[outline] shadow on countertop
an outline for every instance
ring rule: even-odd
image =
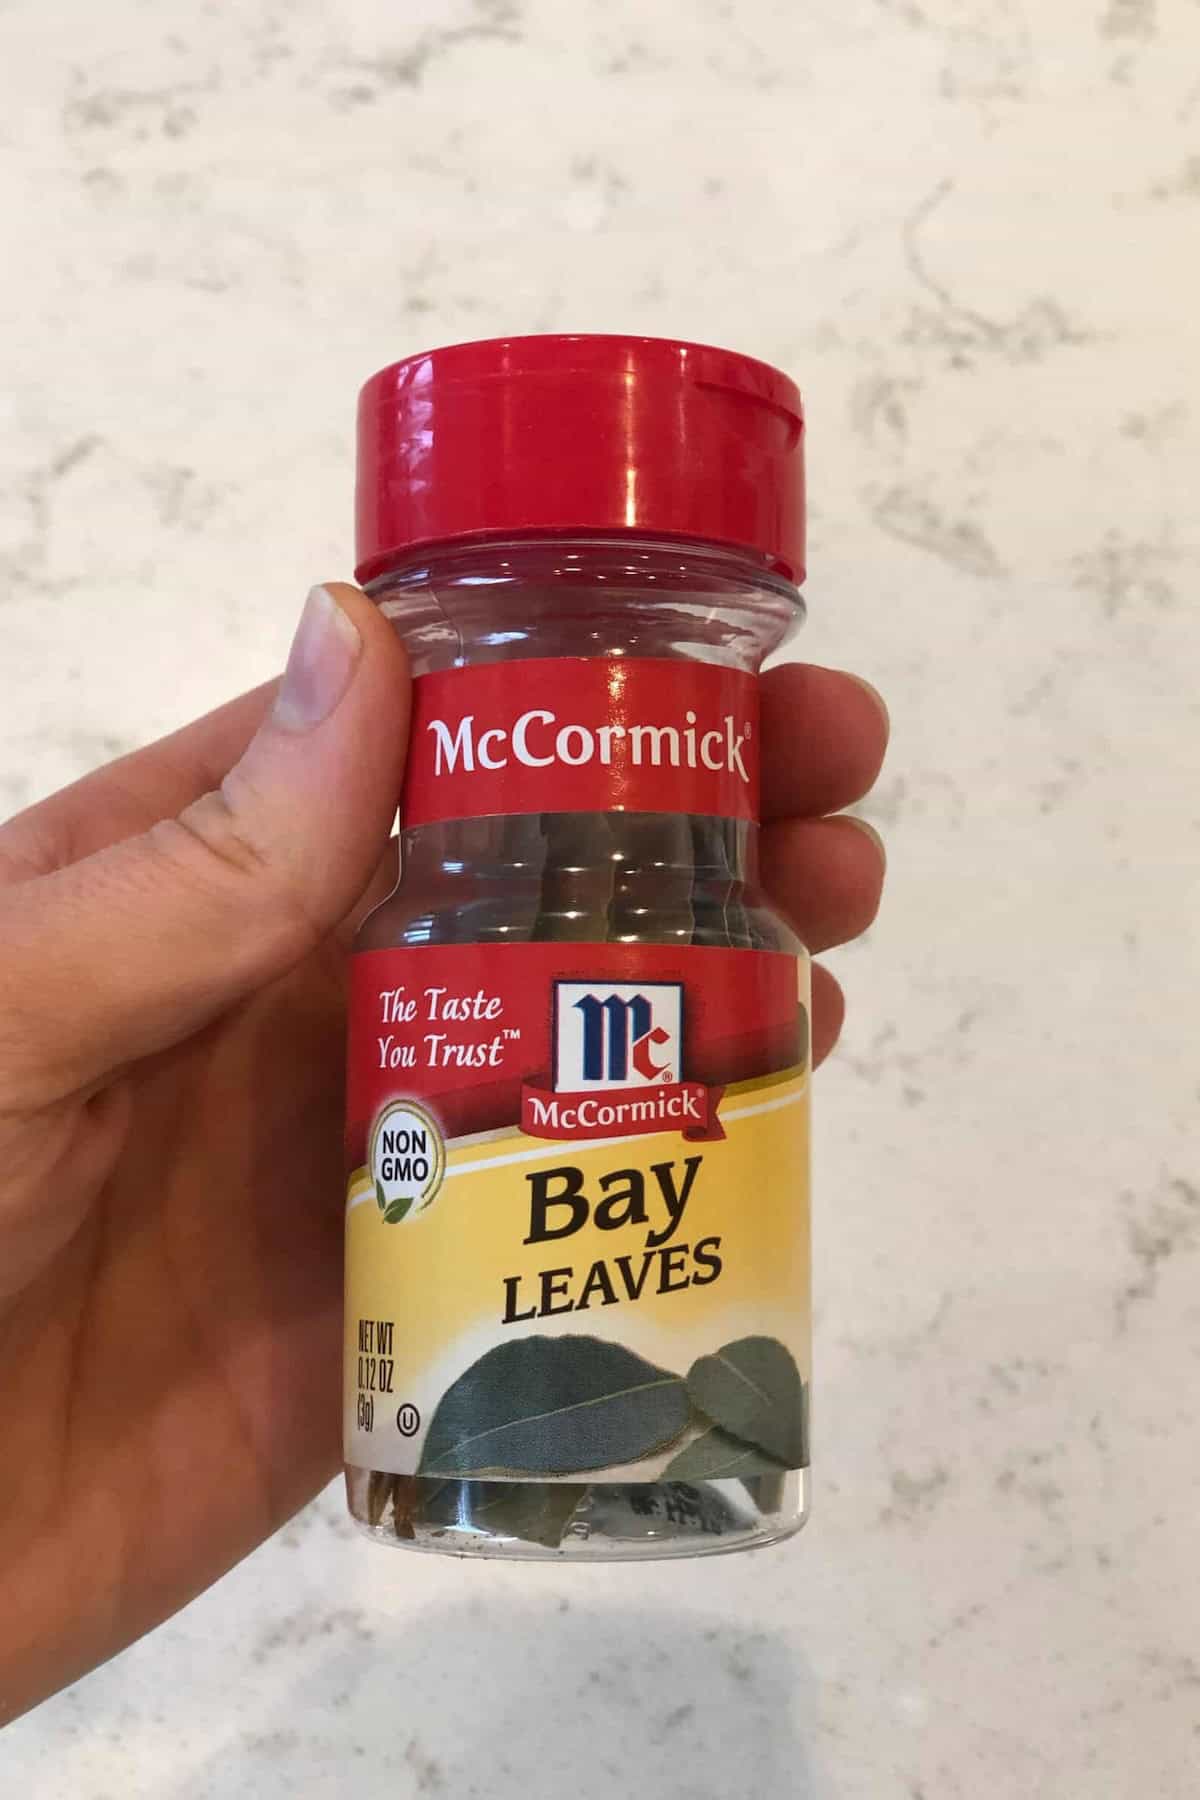
[[[348,1629],[318,1630],[307,1641],[302,1674],[245,1730],[235,1730],[201,1769],[159,1789],[159,1800],[320,1800],[345,1795],[350,1800],[474,1800],[607,1800],[623,1794],[660,1800],[832,1800],[837,1791],[813,1764],[815,1682],[784,1637],[771,1629],[742,1628],[697,1609],[618,1607],[606,1592],[601,1610],[584,1592],[578,1598],[539,1594],[533,1579],[527,1592],[420,1605],[404,1618],[357,1612]]]

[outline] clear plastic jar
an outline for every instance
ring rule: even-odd
[[[417,713],[414,742],[434,731],[437,757],[421,777],[510,779],[518,747],[528,762],[485,812],[402,825],[402,873],[396,890],[363,924],[355,950],[377,953],[352,1025],[351,1078],[351,1208],[348,1213],[347,1486],[351,1514],[378,1541],[469,1555],[590,1559],[695,1555],[766,1545],[797,1531],[807,1512],[807,1141],[749,1138],[807,1110],[807,1011],[785,997],[750,1045],[738,1036],[741,995],[750,1019],[760,969],[807,993],[806,954],[758,886],[757,822],[739,799],[737,816],[664,807],[671,753],[694,764],[691,793],[729,792],[756,742],[733,702],[688,683],[727,670],[738,695],[803,612],[796,584],[761,550],[627,531],[545,531],[403,549],[369,572],[368,590],[406,644],[416,682],[505,665],[525,712],[494,730],[472,696],[449,728]],[[441,1386],[463,1366],[504,1375],[501,1387],[451,1385],[433,1416],[396,1349],[432,1285],[459,1283],[458,1254],[482,1213],[526,1205],[520,1182],[542,1194],[542,1234],[561,1267],[502,1276],[533,1253],[515,1224],[486,1279],[509,1284],[503,1324],[476,1311],[435,1350]],[[505,1068],[531,1034],[522,987],[579,988],[601,959],[607,1074],[586,1106],[587,1070],[565,1083],[572,1119],[617,1118],[578,1147],[558,1122],[561,1091],[530,1084],[541,1064],[522,1065],[522,1135],[513,1136],[515,1092]],[[651,1371],[643,1381],[602,1374],[596,1393],[550,1384],[509,1417],[529,1357],[587,1353]],[[586,727],[557,702],[585,660],[611,688],[616,721],[630,689],[658,723]],[[646,1000],[619,983],[623,957],[656,1006],[680,1003],[677,1047],[670,1022],[629,1036],[646,1072],[636,1087],[613,1021]],[[432,952],[463,946],[475,1023],[444,1025],[446,978],[422,982]],[[755,1191],[779,1179],[784,1202],[764,1201],[762,1233],[729,1253],[727,1233],[763,1194],[734,1192],[703,1165],[723,1155]],[[547,810],[558,747],[566,780],[613,781],[612,804]],[[714,1111],[707,1130],[645,1132],[646,1108],[703,1106],[702,1087]],[[758,1334],[753,1270],[762,1266],[785,1338]],[[686,1305],[697,1317],[686,1356],[661,1354]],[[377,1259],[404,1240],[396,1267],[408,1300],[379,1285]],[[571,1450],[529,1441],[551,1415],[569,1420]],[[709,1236],[695,1240],[683,1227],[690,1205],[708,1207]],[[640,1426],[638,1389],[664,1410],[662,1424]],[[426,1126],[438,1142],[416,1173],[393,1150],[427,1150]],[[628,1164],[572,1183],[588,1159]],[[418,1339],[442,1334],[442,1313],[434,1300]],[[713,998],[693,1027],[694,995],[711,976]],[[400,1074],[385,1069],[404,1042],[414,1058]],[[478,1084],[448,1057],[480,1057]],[[617,1443],[639,1450],[617,1467],[603,1460]],[[563,1056],[561,1007],[547,1044]],[[588,1273],[574,1248],[591,1234]],[[493,810],[515,792],[526,811]],[[634,807],[643,778],[654,809]]]

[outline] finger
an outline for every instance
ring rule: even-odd
[[[783,664],[765,673],[761,685],[761,726],[764,751],[762,778],[763,820],[796,815],[814,817],[838,811],[856,802],[870,789],[879,772],[888,741],[889,725],[885,702],[869,684],[850,674],[807,664]]]
[[[242,756],[217,788],[150,830],[34,881],[0,890],[0,1095],[9,1106],[28,1108],[79,1090],[134,1060],[178,1041],[299,961],[351,910],[376,870],[395,808],[407,736],[407,661],[390,627],[356,588],[315,589],[304,611],[276,702]]]
[[[0,828],[0,882],[46,873],[150,828],[155,822],[178,812],[217,784],[243,753],[273,701],[279,684],[275,680],[243,695],[155,743],[106,765],[13,817]]]
[[[762,881],[774,904],[810,950],[820,950],[849,941],[867,929],[877,914],[885,871],[885,855],[879,835],[863,821],[847,817],[825,819],[785,819],[763,829],[761,845]]]
[[[813,963],[811,971],[812,985],[812,1060],[814,1068],[820,1065],[833,1049],[840,1034],[845,1014],[845,1002],[842,990],[835,977],[821,965]]]

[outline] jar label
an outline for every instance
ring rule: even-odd
[[[531,943],[370,950],[353,958],[348,1077],[344,1456],[360,1468],[449,1479],[693,1479],[747,1476],[806,1466],[810,1362],[807,965],[779,952],[656,945]]]
[[[409,759],[401,810],[405,827],[452,819],[504,814],[615,811],[668,812],[745,819],[758,817],[758,688],[755,676],[695,661],[597,657],[529,660],[471,666],[422,676],[415,681]]]

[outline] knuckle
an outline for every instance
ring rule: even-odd
[[[217,788],[195,800],[177,816],[152,827],[150,835],[157,847],[175,854],[199,853],[197,860],[202,863],[214,863],[221,878],[234,877],[237,881],[251,880],[258,884],[275,882],[275,875],[271,858],[251,834],[223,788]]]
[[[323,935],[308,909],[302,885],[290,867],[256,833],[229,779],[192,803],[177,816],[154,825],[148,835],[154,849],[174,867],[185,867],[191,877],[219,890],[236,907],[242,907],[252,895],[256,914],[270,914],[276,927],[303,950]]]

